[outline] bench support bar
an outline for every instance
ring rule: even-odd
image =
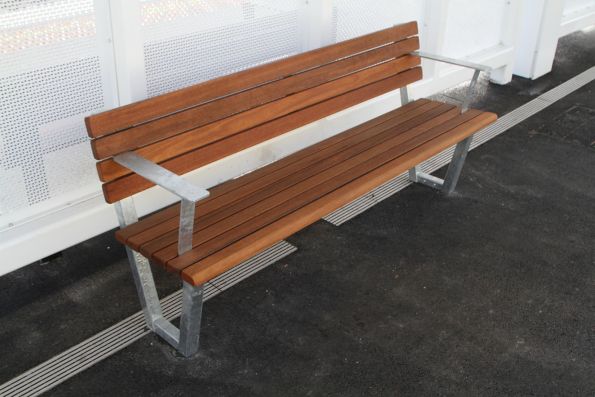
[[[164,317],[148,259],[126,246],[126,250],[132,273],[147,326],[164,339],[186,357],[192,356],[198,351],[203,299],[203,286],[196,286],[183,282],[180,328],[176,328],[171,322]],[[128,198],[114,204],[121,228],[134,223],[139,220],[132,198]],[[194,203],[190,202],[192,209],[194,209]]]
[[[454,192],[458,181],[472,140],[472,135],[456,145],[455,150],[444,180],[421,171],[420,172],[419,165],[409,170],[409,179],[413,182],[417,182],[442,191],[448,195]]]
[[[419,165],[409,170],[409,179],[413,182],[419,183],[427,186],[433,188],[440,190],[444,184],[444,180],[427,173],[420,171]]]
[[[447,171],[442,189],[446,194],[451,194],[455,189],[459,179],[464,163],[466,159],[473,136],[470,136],[456,145],[452,160],[449,166]]]

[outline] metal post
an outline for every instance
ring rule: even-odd
[[[415,166],[409,170],[409,179],[413,182],[418,182],[418,175],[420,171],[419,168],[419,166]]]
[[[183,282],[182,310],[181,314],[179,340],[177,348],[185,357],[190,357],[198,351],[203,301],[203,286],[194,286],[186,282]]]
[[[409,103],[409,99],[408,88],[407,86],[404,86],[399,89],[400,93],[401,102],[401,106],[403,106]]]
[[[148,326],[153,330],[155,329],[155,322],[159,319],[163,317],[158,295],[149,262],[144,256],[126,247],[126,251],[142,309]],[[120,226],[123,227],[136,222],[138,218],[132,198],[127,198],[116,203],[115,207]]]
[[[469,86],[467,92],[466,96],[462,104],[461,110],[461,114],[462,113],[466,112],[469,108],[475,86],[478,80],[481,71],[479,70],[475,70],[473,77]]]
[[[450,164],[447,171],[443,186],[442,187],[442,191],[448,195],[452,193],[455,189],[459,178],[468,152],[473,136],[470,136],[456,145],[454,153]]]
[[[196,203],[189,200],[183,199],[181,200],[180,221],[179,227],[178,250],[178,254],[181,255],[188,251],[192,249],[192,239],[194,223],[195,213],[195,209]]]

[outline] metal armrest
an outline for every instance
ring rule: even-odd
[[[483,65],[467,61],[443,56],[429,53],[421,51],[414,51],[412,54],[419,56],[419,57],[441,62],[460,66],[477,70],[488,73],[493,69],[489,66]]]
[[[164,168],[157,164],[152,162],[133,152],[127,152],[115,156],[114,161],[123,166],[129,169],[148,180],[158,185],[185,200],[197,202],[209,196],[209,192],[205,189],[192,184],[176,174]]]
[[[468,110],[471,99],[471,95],[474,89],[481,72],[487,73],[491,72],[492,68],[488,66],[475,63],[463,60],[460,60],[443,56],[420,51],[415,51],[411,54],[424,58],[445,63],[451,64],[468,68],[475,69],[475,71],[465,98],[462,102],[461,109],[461,113],[462,113]]]
[[[115,156],[114,161],[150,181],[175,194],[181,198],[180,218],[178,248],[179,256],[192,249],[192,239],[195,210],[195,203],[209,196],[209,191],[201,187],[196,186],[174,173],[144,158],[133,152],[127,152]]]

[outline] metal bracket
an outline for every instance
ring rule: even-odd
[[[403,106],[409,103],[410,101],[408,90],[408,87],[405,85],[399,89],[400,92],[401,106]]]
[[[409,179],[413,182],[419,183],[441,191],[448,195],[454,192],[460,176],[473,136],[468,137],[456,145],[454,153],[446,174],[445,179],[439,178],[421,171],[417,165],[409,170]]]
[[[444,184],[444,180],[427,173],[423,172],[419,169],[419,166],[416,166],[409,170],[409,179],[413,182],[423,184],[432,188],[438,189],[440,190]]]

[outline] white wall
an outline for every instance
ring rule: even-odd
[[[170,0],[85,0],[58,0],[24,7],[13,6],[0,11],[0,87],[13,87],[11,106],[0,117],[12,116],[11,126],[0,133],[0,275],[92,237],[117,225],[113,209],[103,202],[82,123],[84,115],[145,98],[261,63],[414,19],[419,21],[422,48],[427,51],[469,59],[495,67],[491,80],[504,85],[511,79],[519,20],[519,0],[382,0],[372,2],[360,0],[235,0],[218,1]],[[208,187],[281,157],[399,105],[399,93],[388,94],[213,164],[189,175],[190,179]],[[471,71],[424,61],[424,79],[411,89],[412,97],[426,96],[462,82],[470,77]],[[145,214],[175,200],[171,195],[155,188],[135,197],[141,214]],[[40,105],[31,99],[31,92],[44,93],[40,100],[52,104],[45,108],[46,117],[32,122],[19,119],[21,114],[36,111]],[[79,83],[60,96],[55,95],[61,76]],[[30,161],[33,152],[40,166],[26,170],[18,164],[19,159]],[[0,103],[8,103],[6,91],[0,89]],[[573,1],[571,7],[584,10],[583,2]]]
[[[541,77],[551,71],[559,37],[584,29],[595,24],[595,0],[526,0],[522,2],[520,14],[520,30],[515,47],[516,48],[514,74],[522,77],[534,79]]]

